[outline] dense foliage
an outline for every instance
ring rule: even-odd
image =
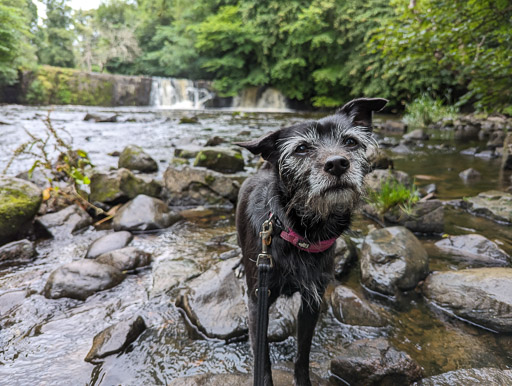
[[[17,67],[24,64],[18,60],[23,44],[36,46],[40,63],[117,73],[211,79],[221,95],[235,95],[246,86],[273,86],[290,98],[305,101],[319,107],[331,107],[339,105],[350,98],[362,95],[388,97],[394,106],[401,106],[423,95],[451,104],[471,105],[480,110],[512,111],[512,5],[509,0],[291,0],[287,1],[271,0],[105,0],[97,10],[72,12],[64,0],[45,0],[47,13],[42,25],[34,30],[34,18],[25,6],[32,4],[30,0],[0,0],[0,81],[12,81]]]

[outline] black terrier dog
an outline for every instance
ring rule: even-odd
[[[299,290],[302,302],[298,317],[297,343],[298,347],[294,370],[295,385],[311,385],[309,374],[309,359],[311,344],[325,289],[332,277],[335,240],[349,227],[352,212],[364,194],[364,177],[370,170],[367,154],[368,149],[376,146],[372,133],[372,112],[381,110],[388,100],[375,98],[360,98],[349,102],[332,115],[316,121],[306,122],[272,132],[258,139],[237,144],[256,154],[260,154],[266,161],[258,173],[244,182],[239,193],[236,223],[249,294],[249,329],[253,352],[256,340],[257,300],[258,271],[256,261],[262,245],[259,235],[263,223],[270,218],[273,225],[273,235],[269,250],[273,260],[273,266],[270,271],[268,305],[272,304],[280,294],[290,295]],[[271,362],[266,341],[265,370],[264,385],[272,385]]]

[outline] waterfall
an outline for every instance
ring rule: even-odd
[[[241,91],[233,100],[232,108],[245,108],[261,110],[271,110],[280,111],[288,109],[286,99],[281,92],[273,88],[250,87]]]
[[[179,109],[199,109],[204,108],[204,103],[216,96],[205,87],[201,87],[198,83],[188,79],[181,79],[157,77],[153,77],[150,96],[150,105],[155,107]]]

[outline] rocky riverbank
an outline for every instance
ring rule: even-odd
[[[228,144],[236,140],[251,138],[290,122],[308,118],[300,115],[243,115],[228,113],[205,113],[193,119],[183,112],[168,116],[147,112],[116,112],[117,121],[71,121],[65,109],[57,113],[58,123],[79,131],[77,145],[88,149],[95,167],[86,170],[91,182],[84,189],[90,203],[104,211],[101,215],[77,200],[48,201],[44,195],[47,182],[34,173],[30,181],[7,174],[0,179],[0,268],[0,339],[3,343],[1,375],[17,374],[24,383],[63,382],[73,373],[76,379],[93,384],[227,384],[250,383],[252,359],[247,338],[245,280],[236,276],[239,253],[234,226],[234,209],[240,183],[258,167],[258,159]],[[325,296],[325,305],[312,347],[312,367],[318,384],[383,384],[442,384],[447,381],[464,384],[470,379],[480,379],[490,383],[511,379],[512,355],[511,347],[512,267],[512,201],[505,149],[501,160],[461,154],[467,148],[480,146],[480,154],[491,144],[478,134],[488,123],[480,123],[475,143],[463,138],[445,138],[447,133],[457,133],[458,123],[432,128],[423,133],[389,134],[400,124],[382,122],[376,134],[383,153],[373,161],[376,168],[367,178],[369,187],[377,191],[390,177],[410,186],[415,180],[420,200],[411,208],[397,208],[384,214],[370,204],[362,207],[351,232],[338,240],[336,247],[336,276]],[[293,356],[298,298],[281,299],[272,307],[269,331],[277,381],[288,384]],[[28,122],[26,112],[14,112],[5,119],[13,132]],[[470,166],[481,174],[479,179],[465,179],[457,175]],[[440,159],[445,163],[437,172],[426,165]],[[112,134],[127,130],[112,149]],[[492,119],[495,131],[509,129],[508,121],[498,128]],[[491,150],[498,155],[500,145]]]

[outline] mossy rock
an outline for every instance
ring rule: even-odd
[[[3,244],[11,240],[16,239],[18,234],[23,231],[27,223],[33,219],[39,209],[42,199],[42,191],[34,184],[24,180],[8,176],[0,175],[0,244]]]
[[[181,118],[179,122],[181,124],[195,124],[199,123],[199,121],[198,117],[194,116],[190,117],[185,116]]]
[[[136,170],[145,173],[152,173],[158,171],[158,165],[156,161],[140,147],[135,145],[129,145],[121,152],[120,157],[118,163],[119,168],[125,168],[131,170]]]
[[[244,161],[242,155],[237,151],[226,148],[217,148],[205,148],[198,153],[194,162],[194,166],[206,167],[206,168],[223,173],[233,173],[245,170],[244,169]]]

